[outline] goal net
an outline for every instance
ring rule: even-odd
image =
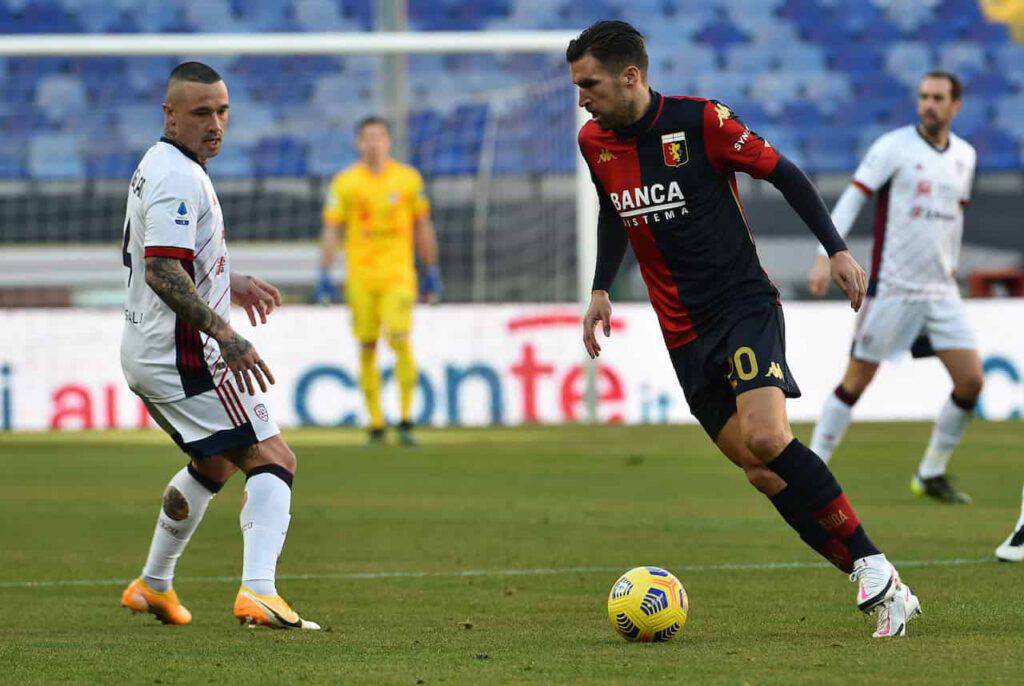
[[[9,257],[46,246],[74,244],[79,258],[62,273],[71,286],[118,286],[121,278],[116,259],[108,265],[86,257],[119,242],[127,181],[142,154],[162,133],[161,105],[166,77],[175,64],[191,58],[206,62],[222,73],[231,95],[231,121],[222,151],[208,166],[224,208],[234,253],[274,256],[272,276],[295,293],[308,289],[316,277],[322,199],[332,175],[355,160],[354,126],[364,115],[379,114],[396,121],[396,156],[416,166],[424,176],[438,234],[448,302],[566,302],[580,298],[589,235],[594,231],[588,203],[595,195],[580,164],[575,138],[579,120],[563,57],[568,36],[556,32],[473,34],[340,34],[45,36],[0,38],[0,78],[7,88],[0,117],[13,133],[0,141],[0,241]],[[404,68],[390,69],[391,55],[403,57]]]

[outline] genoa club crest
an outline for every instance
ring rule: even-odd
[[[664,162],[668,167],[678,167],[688,163],[688,151],[685,132],[681,131],[679,132],[666,134],[661,137]]]

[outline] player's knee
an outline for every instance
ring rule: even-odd
[[[746,429],[743,433],[743,439],[746,446],[755,456],[762,460],[770,460],[782,452],[792,439],[784,429],[770,425],[757,425]]]
[[[178,489],[173,486],[168,486],[164,493],[162,506],[165,514],[171,519],[175,521],[181,521],[185,519],[189,516],[189,505],[187,499]]]
[[[397,351],[407,345],[409,341],[408,333],[403,332],[399,333],[388,333],[388,343],[392,350]]]
[[[956,383],[952,394],[959,400],[970,403],[974,403],[981,394],[984,384],[984,379],[981,373],[970,375]]]
[[[276,447],[274,453],[273,462],[293,474],[296,472],[297,464],[297,458],[293,451],[282,440]]]

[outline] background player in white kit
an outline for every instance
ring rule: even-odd
[[[163,107],[165,134],[144,156],[132,178],[128,195],[123,248],[127,294],[121,354],[124,373],[130,388],[142,398],[155,420],[191,459],[169,482],[143,573],[124,590],[121,603],[135,612],[151,612],[166,624],[188,624],[192,619],[172,588],[175,565],[214,495],[239,468],[248,477],[240,520],[244,543],[242,583],[235,600],[234,613],[241,622],[281,628],[320,629],[317,624],[301,619],[277,593],[275,583],[276,564],[287,534],[295,456],[284,442],[261,394],[274,377],[253,346],[235,331],[229,323],[231,302],[246,309],[253,327],[281,303],[279,291],[262,280],[231,272],[228,258],[223,215],[204,163],[218,154],[228,121],[228,91],[219,74],[204,64],[189,61],[172,70]]]
[[[946,466],[967,425],[983,385],[982,365],[958,290],[956,275],[963,229],[963,207],[969,202],[976,161],[975,148],[951,132],[950,125],[962,106],[962,88],[957,76],[936,70],[923,76],[918,89],[918,125],[899,128],[880,137],[871,147],[831,214],[837,230],[846,236],[867,198],[877,192],[879,204],[867,301],[858,319],[848,365],[841,383],[827,400],[813,434],[811,449],[827,461],[840,442],[849,423],[852,408],[867,387],[884,359],[909,350],[919,357],[935,352],[954,381],[952,393],[941,409],[929,443],[911,485],[913,492],[947,502],[968,503],[971,498],[954,487],[946,477]],[[819,256],[808,277],[811,294],[822,296],[829,286],[828,257]]]

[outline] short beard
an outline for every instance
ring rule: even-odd
[[[931,136],[935,136],[944,129],[944,124],[939,120],[937,120],[933,123],[926,123],[923,119],[920,123],[921,129]]]

